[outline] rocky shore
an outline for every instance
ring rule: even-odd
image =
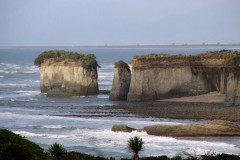
[[[221,120],[215,120],[211,121],[206,121],[199,123],[184,124],[178,125],[158,125],[146,126],[142,129],[136,131],[142,132],[140,131],[145,131],[150,135],[161,136],[182,137],[189,137],[210,136],[240,136],[240,127],[236,124],[232,122]],[[112,127],[112,131],[117,132],[130,132],[135,130],[136,129],[123,125],[115,125]]]
[[[217,103],[195,102],[181,102],[159,101],[155,101],[153,102],[144,102],[130,103],[127,105],[122,105],[104,106],[104,108],[111,109],[122,109],[131,113],[139,115],[143,117],[168,118],[181,119],[195,119],[216,120],[226,120],[240,122],[240,107],[227,107],[222,103]]]

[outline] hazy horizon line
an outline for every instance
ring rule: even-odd
[[[108,48],[115,47],[162,47],[166,46],[167,47],[187,46],[240,46],[240,43],[184,43],[180,44],[172,43],[170,44],[96,44],[78,45],[73,45],[75,44],[69,45],[71,44],[65,45],[7,45],[1,46],[0,44],[0,47],[20,48],[40,48],[44,47],[51,48],[57,47],[58,48],[69,48],[86,47],[110,47]]]

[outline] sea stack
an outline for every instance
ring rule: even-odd
[[[97,79],[98,77],[97,70],[98,64],[96,58],[93,54],[84,55],[86,54],[81,54],[74,52],[68,52],[61,50],[50,50],[52,51],[44,52],[35,59],[34,63],[39,66],[40,74],[40,88],[42,93],[47,93],[48,96],[79,96],[94,95],[98,94],[98,83]]]
[[[240,70],[240,51],[222,50],[220,51],[208,52],[195,55],[178,55],[156,54],[151,54],[139,56],[135,56],[128,64],[131,72],[123,70],[121,74],[118,73],[119,69],[115,67],[113,85],[118,82],[120,86],[128,85],[129,81],[122,80],[120,84],[117,80],[122,78],[118,76],[122,76],[129,73],[131,74],[130,85],[127,95],[127,101],[148,101],[168,98],[199,95],[213,91],[217,91],[226,95],[225,102],[226,107],[234,105],[236,106],[240,105],[240,84],[239,80]],[[111,93],[120,93],[120,87],[113,87]],[[116,99],[126,99],[125,94],[123,96]]]
[[[113,81],[112,86],[112,90],[111,90],[109,99],[112,100],[127,100],[127,96],[129,91],[129,88],[131,80],[131,74],[130,69],[127,63],[126,63],[122,61],[119,61],[115,63],[115,68]]]

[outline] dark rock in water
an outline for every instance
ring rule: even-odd
[[[126,125],[115,125],[112,127],[112,131],[115,132],[131,132],[135,130],[136,130],[136,129],[129,127]]]
[[[110,90],[99,90],[98,93],[100,94],[109,95],[110,94]]]

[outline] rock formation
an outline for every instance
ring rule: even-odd
[[[240,86],[238,85],[240,69],[238,69],[240,65],[240,52],[236,51],[222,50],[221,51],[209,52],[203,54],[193,55],[178,55],[156,54],[152,54],[139,56],[135,56],[128,64],[130,68],[130,72],[131,76],[130,81],[130,87],[127,93],[127,87],[124,90],[124,97],[118,94],[118,98],[113,99],[116,100],[125,99],[126,92],[127,94],[127,101],[145,101],[176,97],[189,96],[204,94],[213,91],[218,91],[226,94],[225,105],[227,106],[240,104]],[[120,84],[119,79],[124,79],[129,73],[129,71],[121,70],[121,74],[119,74],[119,68],[115,68],[115,71],[113,85],[117,86],[119,87],[113,87],[111,92],[117,95],[116,93],[120,93],[122,89],[119,85],[128,86],[129,81],[122,80]]]
[[[109,99],[112,100],[127,100],[127,97],[129,89],[131,78],[131,73],[128,64],[122,61],[120,61],[115,63],[115,68],[113,81],[112,86],[112,90],[111,90]]]
[[[135,130],[136,130],[136,129],[129,127],[126,125],[115,125],[112,127],[112,131],[115,132],[131,132]]]
[[[62,51],[50,51],[59,54],[59,57],[49,58],[45,58],[39,66],[40,72],[40,88],[42,93],[47,93],[48,96],[79,96],[94,95],[98,93],[97,71],[97,67],[88,66],[92,64],[87,65],[83,65],[83,60],[87,55],[80,54],[83,58],[78,60],[72,59],[68,57],[73,54],[68,52]],[[91,59],[95,62],[95,56],[91,55],[89,59],[87,60]],[[68,54],[69,54],[67,58],[61,58]],[[49,53],[48,51],[44,54]],[[78,53],[74,53],[74,55],[76,54]]]
[[[129,63],[131,70],[131,82],[129,91],[128,96],[128,101],[144,101],[160,99],[173,97],[190,96],[202,94],[215,90],[220,88],[219,80],[215,78],[212,74],[216,75],[218,69],[216,66],[217,64],[212,65],[211,62],[214,60],[205,59],[203,60],[199,58],[193,61],[191,56],[155,55],[146,55],[144,56],[136,57],[131,61]]]
[[[212,121],[205,121],[200,123],[196,123],[179,125],[159,125],[147,126],[142,129],[138,130],[139,131],[144,131],[148,133],[150,135],[161,136],[182,137],[187,137],[208,136],[239,136],[240,134],[240,127],[236,124],[228,121],[218,120],[214,120]],[[112,131],[117,132],[127,132],[135,130],[136,129],[131,128],[131,130],[127,130],[124,128],[130,128],[130,127],[123,125],[122,126],[126,126],[124,127],[118,127],[122,125],[118,125],[119,126],[113,126],[112,128],[118,128],[118,130],[114,130],[112,129]]]
[[[227,106],[240,105],[240,77],[237,75],[233,73],[228,73],[230,74],[226,77],[227,81],[226,79],[227,85],[226,83],[226,88],[225,95],[226,93],[225,101],[225,105]]]
[[[147,126],[142,129],[147,132],[150,135],[162,136],[181,137],[186,137],[205,136],[239,136],[240,134],[240,128],[238,125],[228,121],[219,120],[216,120],[212,121],[205,121],[201,123],[197,123],[181,125],[159,125]]]
[[[183,96],[196,95],[205,93],[209,92],[211,88],[204,76],[200,73],[197,77],[192,73],[191,68],[183,66],[184,67],[179,67],[163,68],[165,69],[159,68],[146,69],[142,70],[136,68],[132,69],[131,83],[130,88],[128,95],[128,101],[140,101],[153,100],[171,97],[178,97]]]

